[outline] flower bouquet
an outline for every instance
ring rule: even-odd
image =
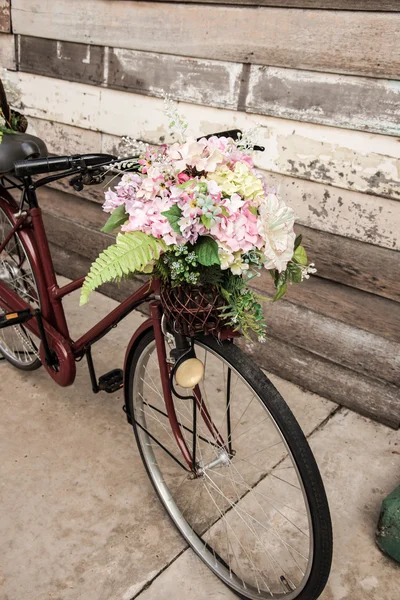
[[[82,288],[81,304],[86,303],[90,292],[105,282],[140,272],[151,274],[161,280],[161,299],[170,318],[184,317],[184,313],[197,313],[198,319],[191,320],[185,333],[191,334],[200,329],[207,331],[228,326],[248,336],[252,332],[263,342],[266,328],[260,297],[248,284],[265,269],[271,274],[276,288],[275,301],[285,293],[288,283],[301,281],[316,270],[308,263],[306,253],[294,231],[294,213],[269,187],[262,174],[256,170],[251,155],[252,145],[245,136],[238,140],[227,137],[211,136],[197,140],[191,139],[155,148],[147,148],[130,167],[114,188],[107,191],[103,208],[110,216],[103,230],[107,232],[120,228],[115,244],[106,249],[93,264]]]

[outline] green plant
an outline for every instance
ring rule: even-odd
[[[81,306],[88,301],[89,294],[102,284],[111,281],[118,280],[135,272],[149,272],[147,268],[150,264],[152,269],[153,261],[157,260],[166,247],[163,241],[138,231],[122,234],[118,234],[115,243],[102,252],[92,265],[82,288],[80,302]]]

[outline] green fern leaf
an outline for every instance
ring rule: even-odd
[[[123,234],[121,233],[117,235],[116,242],[103,251],[91,266],[90,270],[83,283],[80,300],[80,304],[83,305],[87,303],[90,293],[102,284],[108,282],[119,279],[136,271],[142,271],[152,261],[158,259],[160,255],[166,248],[166,244],[162,241],[142,232],[135,231]]]

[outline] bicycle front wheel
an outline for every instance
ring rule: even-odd
[[[330,570],[332,550],[331,522],[325,493],[318,469],[305,437],[287,405],[269,380],[255,364],[232,343],[220,344],[210,337],[196,338],[194,347],[197,357],[204,363],[205,373],[200,388],[202,401],[206,410],[193,409],[193,401],[174,398],[174,404],[180,427],[189,449],[195,452],[198,477],[188,472],[172,433],[166,411],[153,332],[148,332],[140,342],[127,368],[125,383],[127,394],[127,408],[132,417],[135,435],[144,464],[153,485],[165,509],[188,544],[207,565],[232,591],[245,600],[278,598],[312,600],[318,598],[326,583]]]

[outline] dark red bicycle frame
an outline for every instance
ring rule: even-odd
[[[12,236],[17,232],[27,252],[36,281],[40,299],[42,320],[48,343],[58,360],[58,368],[55,369],[45,363],[42,343],[40,351],[43,365],[54,380],[61,386],[68,386],[74,382],[76,371],[76,360],[85,355],[86,351],[120,321],[143,302],[151,300],[150,309],[151,317],[141,325],[132,338],[127,351],[126,357],[143,334],[152,327],[154,330],[160,367],[160,372],[167,413],[175,439],[189,468],[194,471],[193,460],[182,433],[176,414],[170,386],[169,373],[161,324],[162,308],[157,296],[159,285],[157,280],[148,281],[76,341],[71,340],[62,303],[63,297],[80,288],[84,281],[83,277],[62,287],[58,286],[42,217],[41,209],[37,207],[29,208],[20,215],[17,204],[12,196],[0,184],[0,206],[6,214],[13,227],[10,233],[0,246],[0,254]],[[7,312],[27,309],[31,307],[5,283],[0,280],[0,306]],[[218,445],[224,446],[224,442],[213,423],[197,389],[195,392],[196,402],[202,417]],[[23,325],[36,336],[40,337],[38,324],[33,317]]]

